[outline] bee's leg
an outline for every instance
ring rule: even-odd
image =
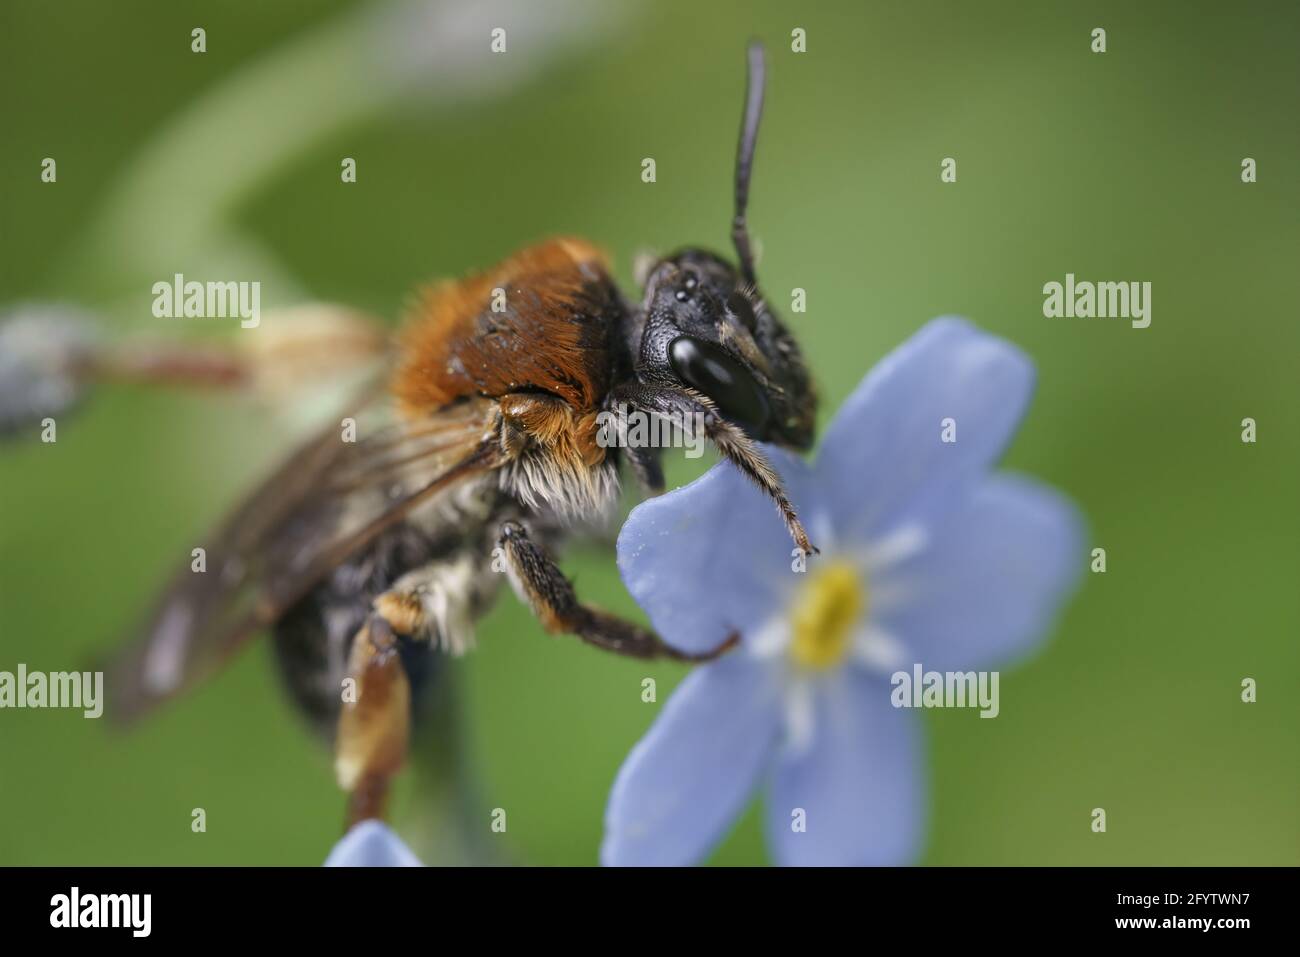
[[[337,728],[335,769],[339,785],[349,793],[347,828],[364,819],[383,817],[391,779],[403,765],[407,752],[410,728],[410,689],[408,679],[398,653],[393,626],[381,613],[372,613],[353,641],[348,668],[351,687],[344,686],[344,701]]]
[[[616,389],[610,401],[627,403],[631,407],[692,426],[696,423],[703,428],[705,436],[722,454],[774,501],[795,544],[806,554],[816,554],[818,550],[811,542],[784,490],[779,476],[753,440],[741,429],[722,417],[708,398],[693,391],[667,386],[638,383]]]
[[[607,432],[609,442],[623,453],[632,472],[643,488],[651,495],[661,494],[666,486],[661,463],[661,448],[629,444],[626,414],[628,410],[626,405],[610,400],[602,414],[609,416],[608,424],[601,428]]]
[[[570,582],[547,552],[531,540],[523,526],[508,520],[502,526],[498,544],[506,558],[506,570],[516,591],[530,606],[546,630],[552,633],[572,633],[588,643],[608,651],[636,658],[669,658],[685,661],[706,661],[717,657],[735,645],[740,637],[733,633],[711,651],[700,655],[690,655],[671,648],[650,630],[580,603]]]
[[[472,645],[472,623],[468,609],[474,600],[475,562],[471,555],[436,559],[402,576],[373,601],[372,611],[352,642],[348,665],[352,695],[345,694],[336,736],[336,773],[340,786],[350,793],[348,825],[367,818],[382,818],[390,780],[404,766],[410,734],[411,712],[411,687],[398,650],[398,636],[419,641],[436,641],[451,655],[460,655]]]
[[[661,494],[665,488],[665,481],[658,449],[630,447],[624,449],[631,470],[645,490],[652,495]]]

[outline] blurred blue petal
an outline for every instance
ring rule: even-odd
[[[902,644],[912,663],[922,663],[927,670],[960,671],[998,666],[1022,655],[1044,638],[1060,606],[1075,587],[1086,562],[1082,520],[1072,503],[1049,487],[1020,476],[1003,474],[989,477],[973,488],[939,526],[929,529],[929,546],[914,556],[881,572],[871,587],[900,596],[896,604],[876,608],[875,621]]]
[[[842,406],[826,430],[815,469],[824,506],[835,516],[839,541],[864,542],[951,504],[953,491],[994,464],[1008,444],[1025,411],[1034,386],[1033,366],[1020,350],[958,318],[935,319],[878,363]],[[956,421],[956,442],[941,442],[941,422],[948,417]]]
[[[790,569],[793,545],[775,506],[729,463],[721,463],[687,487],[644,501],[634,509],[620,532],[617,545],[619,570],[628,589],[667,643],[690,654],[716,649],[733,631],[748,636],[781,607],[782,596],[799,581]],[[805,463],[768,445],[764,450],[780,470],[793,504],[804,516],[814,500]],[[816,523],[805,519],[815,540]]]
[[[779,687],[771,667],[737,653],[693,671],[679,686],[646,736],[638,743],[620,769],[606,809],[602,864],[614,866],[669,866],[694,864],[707,855],[743,810],[771,756],[781,717]]]
[[[365,820],[354,826],[335,846],[326,860],[324,866],[331,867],[421,867],[421,863],[412,852],[391,829],[378,820]]]
[[[777,863],[788,866],[854,866],[907,864],[919,850],[926,810],[918,716],[905,709],[895,709],[890,702],[891,685],[885,679],[847,667],[825,678],[814,699],[812,739],[804,750],[782,749],[775,766],[765,810],[768,845]],[[806,831],[796,832],[792,826],[795,808],[805,811]]]

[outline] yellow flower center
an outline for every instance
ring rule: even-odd
[[[866,590],[859,571],[846,561],[831,562],[817,570],[803,587],[794,606],[792,620],[793,639],[790,646],[790,655],[797,664],[812,670],[826,670],[839,664],[848,650],[854,627],[866,609]]]

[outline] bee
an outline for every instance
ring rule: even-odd
[[[649,265],[639,303],[627,300],[612,281],[602,252],[581,238],[554,238],[522,250],[486,272],[425,290],[397,338],[390,379],[356,401],[357,438],[347,442],[331,427],[297,450],[207,540],[207,574],[182,570],[161,596],[141,635],[110,664],[108,697],[120,718],[135,719],[211,672],[252,637],[269,629],[290,697],[333,744],[338,782],[348,794],[348,822],[383,816],[390,781],[404,763],[414,711],[443,657],[471,647],[474,621],[488,609],[504,576],[546,629],[624,656],[701,660],[725,653],[738,637],[720,633],[716,650],[695,658],[674,650],[650,630],[584,604],[551,556],[574,529],[607,518],[615,505],[623,465],[651,495],[664,489],[660,449],[599,441],[598,418],[615,407],[675,421],[699,423],[707,440],[771,499],[797,548],[815,551],[759,441],[805,451],[813,442],[816,396],[800,348],[758,290],[745,212],[766,84],[763,48],[752,44],[735,172],[734,263],[699,248],[685,248]]]

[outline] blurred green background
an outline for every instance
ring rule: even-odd
[[[439,48],[416,28],[379,30],[393,5],[334,2],[113,3],[6,0],[0,14],[0,302],[67,301],[98,309],[116,328],[153,331],[150,284],[170,277],[263,279],[263,307],[311,298],[355,305],[394,320],[415,284],[487,265],[550,233],[582,234],[607,248],[628,288],[635,251],[698,242],[729,252],[730,178],[748,38],[768,41],[771,83],[751,206],[765,291],[792,322],[823,388],[823,422],[873,363],[933,316],[958,312],[1022,346],[1039,366],[1038,396],[1006,462],[1067,490],[1083,506],[1109,571],[1087,579],[1042,655],[1003,675],[1001,718],[926,712],[932,792],[926,864],[1300,864],[1297,543],[1296,265],[1300,244],[1300,9],[1293,3],[659,3],[604,13],[594,33],[581,3],[488,4],[510,37],[507,56],[491,59],[485,32],[434,55],[450,73],[389,75],[401,58],[375,53],[362,38]],[[259,641],[222,674],[127,737],[71,712],[0,711],[0,864],[317,864],[337,837],[343,807],[329,763],[280,695],[267,644]],[[0,670],[77,668],[128,628],[193,543],[291,439],[286,425],[240,400],[111,389],[60,425],[58,442],[0,448]],[[685,670],[624,661],[542,633],[507,591],[479,633],[479,651],[454,665],[463,710],[459,733],[477,776],[469,819],[508,861],[594,864],[605,799],[616,769]],[[1082,279],[1152,281],[1153,324],[1042,317],[1042,285],[1070,272]],[[635,615],[608,553],[587,546],[565,557],[586,599]],[[731,865],[766,861],[753,810],[713,859]],[[416,845],[424,790],[407,774],[396,798],[395,821]],[[640,679],[659,678],[659,705],[640,702]],[[340,157],[358,158],[358,183],[339,183]],[[789,315],[791,288],[808,289],[808,313]],[[508,832],[487,834],[493,807],[508,810]],[[38,181],[43,157],[58,159],[58,184]],[[957,158],[958,183],[940,183],[940,160]],[[1108,833],[1090,833],[1090,809],[1107,809]],[[207,29],[208,53],[190,53],[192,27]],[[1258,444],[1239,441],[1244,416],[1258,420]],[[643,156],[657,159],[658,183],[639,181]],[[1258,680],[1258,703],[1240,703],[1240,681]],[[1092,54],[1089,32],[1108,30],[1108,53]],[[1258,184],[1240,182],[1245,156],[1258,160]],[[792,28],[807,30],[807,53],[790,52]],[[190,832],[193,807],[207,810],[207,833]],[[699,470],[676,458],[669,484]],[[504,63],[533,65],[492,83]]]

